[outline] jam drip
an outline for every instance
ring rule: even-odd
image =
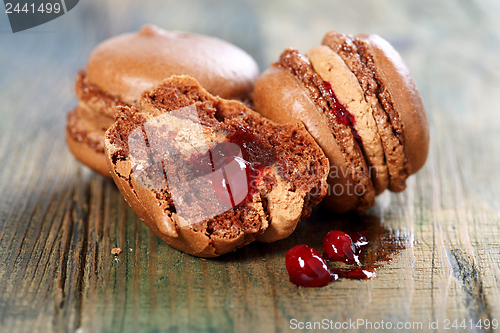
[[[286,253],[286,267],[289,274],[290,280],[292,282],[298,286],[313,287],[319,287],[326,286],[330,281],[338,279],[338,276],[330,271],[324,258],[313,248],[303,244],[300,244],[295,246]]]
[[[355,128],[356,121],[354,117],[338,99],[335,94],[329,81],[324,81],[323,84],[325,92],[328,97],[329,102],[331,109],[331,111],[335,117],[339,122],[345,126],[348,126],[351,130],[355,139],[361,147],[362,145],[361,137]]]
[[[349,222],[348,231],[332,230],[324,237],[322,246],[323,248],[323,256],[316,252],[319,257],[316,261],[320,259],[326,262],[328,266],[321,268],[327,270],[332,277],[332,281],[338,278],[343,278],[361,280],[376,278],[376,270],[383,265],[391,262],[393,256],[406,247],[408,240],[397,235],[391,230],[385,228],[381,225],[374,225],[373,221],[365,221],[369,223],[361,223],[368,228],[359,229],[354,222],[354,228],[352,230],[353,224]],[[301,272],[300,268],[304,266],[306,256],[311,251],[309,246],[301,244],[288,251],[294,254],[287,254],[286,259],[286,265],[291,281],[298,286],[311,286],[312,283],[308,280],[297,278],[297,271]],[[302,261],[293,258],[299,257],[298,251],[302,251]],[[322,275],[318,274],[317,277],[319,280]]]
[[[340,264],[333,268],[332,272],[343,278],[358,279],[370,279],[376,276],[375,271],[376,267],[372,265],[364,266],[360,260],[365,248],[369,243],[365,236],[358,232],[345,232],[337,230],[332,230],[324,237],[323,247],[324,255],[329,261],[344,264],[339,268]]]
[[[361,280],[366,279],[370,279],[376,276],[375,269],[379,266],[373,265],[363,266],[359,260],[363,247],[367,246],[369,242],[362,234],[355,232],[351,232],[347,233],[339,230],[332,230],[325,236],[323,244],[323,257],[315,249],[303,244],[298,245],[289,250],[286,255],[286,267],[289,274],[290,281],[298,286],[311,287],[318,287],[326,285],[326,275],[330,276],[332,281],[341,278],[356,279]],[[332,269],[327,266],[326,261],[330,261],[334,266]],[[338,267],[339,262],[342,266]]]
[[[362,147],[361,137],[355,128],[355,118],[338,99],[335,94],[329,81],[324,81],[321,77],[315,70],[309,59],[303,55],[295,48],[288,48],[281,55],[279,61],[276,65],[286,70],[296,77],[304,86],[309,96],[316,105],[322,108],[325,113],[330,112],[340,124],[350,128],[354,138],[358,144]]]
[[[260,137],[246,129],[241,128],[227,136],[227,140],[232,143],[234,143],[240,147],[243,154],[243,158],[250,163],[254,163],[265,166],[271,166],[276,160],[276,158],[272,148],[269,143],[263,141]]]

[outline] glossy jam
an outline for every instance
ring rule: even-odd
[[[243,158],[250,163],[255,164],[266,166],[271,166],[275,162],[276,158],[271,146],[261,138],[247,129],[241,128],[228,135],[227,140],[239,146],[243,155]]]
[[[320,287],[325,286],[333,280],[338,279],[337,275],[332,273],[328,267],[324,258],[313,248],[303,244],[295,246],[288,251],[286,255],[286,268],[289,275],[290,281],[298,286],[311,287]]]
[[[358,232],[345,232],[338,230],[332,230],[324,237],[323,245],[324,257],[331,262],[338,262],[348,264],[348,265],[341,267],[335,267],[331,270],[341,278],[358,279],[370,279],[376,276],[375,270],[379,266],[373,265],[363,265],[359,259],[363,251],[362,251],[369,243],[365,236]]]
[[[375,269],[375,267],[358,267],[354,268],[347,268],[349,269],[340,268],[332,269],[332,272],[338,275],[339,278],[355,279],[358,280],[371,279],[376,276]]]
[[[371,279],[376,277],[377,269],[390,263],[395,255],[410,244],[410,236],[392,230],[383,226],[378,218],[368,216],[359,218],[338,220],[333,225],[340,229],[332,230],[326,229],[333,224],[328,220],[321,223],[322,216],[317,216],[315,220],[320,220],[319,223],[327,227],[315,231],[322,233],[328,231],[327,235],[323,238],[323,257],[327,262],[328,267],[331,272],[339,278],[361,280]],[[314,227],[313,225],[305,226],[309,228]],[[332,249],[337,248],[337,253]],[[333,251],[335,255],[328,252]],[[338,230],[342,229],[346,231]]]
[[[331,230],[325,237],[323,243],[323,255],[326,260],[344,262],[350,264],[354,264],[359,262],[357,252],[358,252],[351,237],[346,233],[342,231],[336,230]]]
[[[332,280],[340,278],[357,279],[358,280],[371,279],[376,276],[376,271],[377,265],[362,265],[359,258],[363,248],[369,244],[367,238],[358,232],[345,232],[338,230],[331,230],[325,237],[323,243],[323,257],[313,248],[303,244],[295,246],[287,252],[286,259],[286,265],[291,281],[299,286],[312,287],[326,286],[324,275],[328,272],[333,277]],[[304,269],[306,259],[311,261],[310,266],[315,265],[317,271],[322,271],[321,283],[311,283],[319,274],[312,276],[311,269]],[[327,266],[326,259],[332,264],[332,269]],[[334,265],[339,262],[342,266]]]
[[[227,141],[218,143],[212,144],[205,154],[192,154],[187,165],[192,178],[210,175],[213,190],[218,196],[222,204],[229,207],[234,207],[246,204],[255,193],[258,192],[258,183],[262,181],[262,176],[264,168],[273,162],[274,156],[271,152],[256,135],[246,130],[241,129],[234,132],[227,137]]]
[[[354,245],[358,250],[360,252],[361,247],[368,244],[368,241],[366,237],[360,233],[358,232],[350,231],[345,232],[350,236],[352,240]]]
[[[355,128],[356,121],[355,118],[338,99],[335,94],[329,81],[324,81],[324,88],[330,99],[331,112],[333,113],[335,117],[339,122],[345,126],[348,126],[351,130],[353,134],[356,141],[361,145],[361,138]]]

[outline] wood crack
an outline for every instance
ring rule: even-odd
[[[80,327],[82,315],[82,304],[84,284],[85,267],[87,259],[88,241],[88,220],[90,201],[89,178],[80,176],[75,187],[73,195],[73,203],[66,215],[63,223],[64,227],[64,231],[61,250],[61,256],[60,269],[57,286],[57,292],[55,302],[55,326],[62,331],[73,331]]]
[[[476,266],[473,259],[464,251],[460,249],[447,250],[446,251],[453,275],[461,285],[465,293],[465,301],[468,312],[472,320],[476,323],[481,319],[488,319],[491,323],[492,317],[488,310],[489,307],[484,292],[483,284]]]

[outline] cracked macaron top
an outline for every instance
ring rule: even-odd
[[[119,108],[115,123],[107,130],[105,140],[106,155],[115,182],[127,201],[142,220],[162,239],[176,248],[196,256],[211,257],[227,253],[253,241],[273,241],[287,237],[294,229],[299,220],[310,215],[311,206],[320,202],[326,193],[327,187],[328,159],[301,123],[277,124],[248,109],[243,103],[223,99],[209,93],[194,79],[188,76],[172,76],[151,91],[145,92],[136,106]]]
[[[338,213],[353,210],[364,212],[375,203],[375,196],[387,189],[397,192],[404,190],[406,178],[420,169],[424,163],[428,153],[429,135],[427,118],[420,95],[406,66],[399,55],[388,42],[375,35],[360,35],[355,37],[331,31],[325,35],[322,45],[311,48],[304,56],[296,49],[291,48],[284,51],[277,62],[273,63],[258,79],[254,92],[254,108],[266,117],[282,123],[290,121],[301,120],[329,158],[331,167],[329,181],[329,193],[323,202]]]

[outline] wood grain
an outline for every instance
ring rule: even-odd
[[[480,320],[500,320],[500,127],[500,71],[497,63],[500,58],[500,4],[496,1],[325,1],[309,2],[297,1],[146,1],[81,1],[71,12],[47,24],[22,33],[11,34],[6,17],[0,16],[0,170],[0,332],[283,332],[294,331],[289,321],[320,322],[325,319],[341,323],[361,319],[372,323],[409,323],[406,332],[432,331],[445,332],[445,320],[466,320],[468,328],[460,331],[490,332],[494,329],[474,326]],[[318,206],[290,238],[271,244],[256,243],[221,258],[208,260],[191,257],[167,246],[146,228],[124,201],[114,184],[76,163],[64,144],[65,115],[76,102],[72,89],[75,73],[84,66],[89,53],[98,42],[122,32],[136,30],[142,23],[153,23],[168,29],[186,30],[221,37],[246,49],[264,70],[286,46],[295,46],[304,51],[320,42],[323,33],[332,28],[345,33],[375,32],[386,38],[399,50],[411,70],[425,100],[431,125],[431,151],[425,167],[409,180],[407,190],[400,194],[383,193],[376,206],[365,215],[335,215]],[[394,247],[406,247],[391,254],[393,260],[377,270],[377,277],[369,281],[340,280],[323,288],[298,288],[289,282],[284,263],[285,252],[294,245],[302,242],[320,249],[323,236],[331,229],[363,226],[387,236]],[[115,256],[110,251],[117,246],[124,252]],[[371,331],[366,324],[351,331]],[[374,243],[370,255],[376,256],[379,249]],[[438,329],[430,329],[429,323],[438,321]]]

